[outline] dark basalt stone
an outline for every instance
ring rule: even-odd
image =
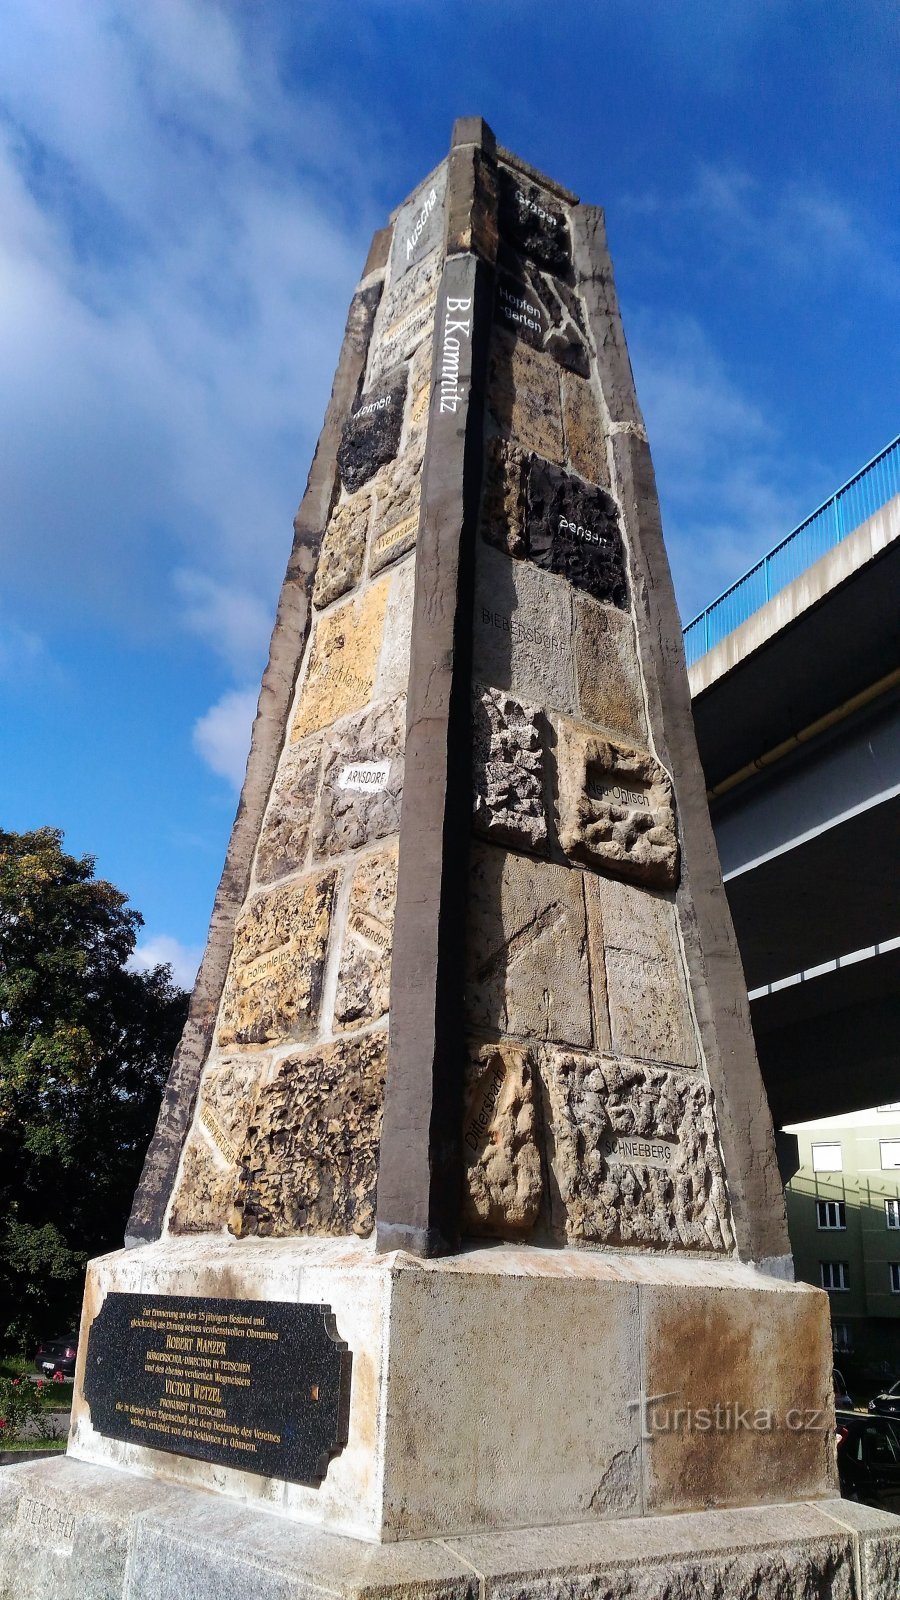
[[[354,493],[370,479],[378,469],[396,457],[400,442],[408,374],[405,368],[390,374],[377,385],[361,395],[344,426],[337,457],[342,482],[349,493]]]
[[[586,378],[590,373],[590,357],[582,312],[577,296],[565,283],[544,274],[534,265],[524,260],[518,261],[507,251],[508,270],[498,273],[495,297],[495,322],[538,350],[547,351],[564,367]]]
[[[500,229],[502,238],[517,251],[557,275],[567,277],[571,275],[571,245],[567,220],[561,208],[543,191],[522,176],[502,168],[499,173]]]
[[[564,576],[575,586],[586,591],[599,600],[626,609],[628,597],[624,552],[616,503],[608,493],[534,456],[529,469],[526,502],[526,544],[528,557],[538,566]]]

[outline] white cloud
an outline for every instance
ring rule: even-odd
[[[186,626],[206,641],[237,675],[243,677],[261,670],[273,620],[270,609],[255,595],[244,589],[222,583],[203,573],[180,568],[174,575],[175,588],[182,601],[182,612]]]
[[[137,972],[146,972],[163,963],[171,966],[174,980],[179,986],[188,990],[192,988],[203,953],[203,946],[188,945],[169,935],[163,934],[147,938],[139,942],[127,964],[130,969]]]
[[[243,785],[253,720],[255,716],[258,697],[257,690],[230,690],[196,722],[193,732],[194,749],[214,772],[225,778],[239,791]]]

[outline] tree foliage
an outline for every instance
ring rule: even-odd
[[[169,966],[139,974],[126,968],[143,919],[112,884],[94,877],[94,859],[65,854],[60,830],[45,828],[22,834],[0,831],[0,1341],[19,1343],[68,1331],[77,1321],[85,1260],[119,1245],[172,1055],[186,1015],[187,996],[173,984]]]

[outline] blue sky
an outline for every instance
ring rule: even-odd
[[[897,432],[899,34],[894,0],[520,0],[345,0],[133,1],[0,0],[0,689],[3,736],[0,827],[62,826],[69,849],[90,852],[145,916],[142,960],[171,959],[183,979],[199,958],[231,824],[279,585],[353,290],[372,231],[446,150],[454,116],[482,113],[503,142],[605,209],[633,363],[657,468],[667,541],[685,621]]]

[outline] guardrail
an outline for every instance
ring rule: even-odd
[[[874,513],[900,492],[900,436],[898,436],[768,553],[683,628],[687,665],[690,666]]]

